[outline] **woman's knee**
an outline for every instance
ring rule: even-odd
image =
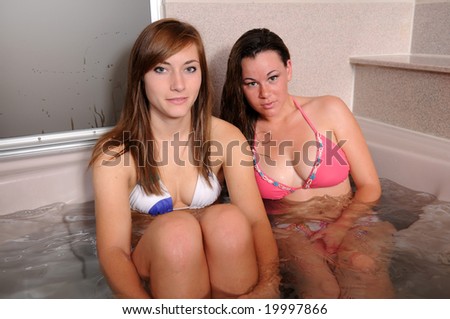
[[[391,231],[389,225],[382,225],[384,227],[378,227],[381,225],[376,225],[377,227],[355,228],[342,244],[338,253],[338,263],[341,268],[362,273],[373,273],[382,270],[388,266],[393,246],[393,240]]]
[[[372,273],[376,272],[379,268],[378,264],[374,257],[364,253],[356,251],[347,252],[338,254],[338,263],[339,267],[343,270],[345,269],[361,273]]]
[[[212,210],[205,213],[200,222],[205,240],[210,245],[219,245],[222,252],[224,250],[238,251],[247,245],[253,244],[252,230],[248,220],[246,217],[236,205],[226,204],[223,205],[218,205]]]
[[[158,216],[151,224],[146,231],[135,249],[141,253],[149,254],[149,258],[154,262],[166,263],[170,267],[178,267],[182,268],[197,256],[202,257],[203,251],[203,247],[201,229],[199,223],[193,216],[188,213],[180,212],[173,212],[166,215]]]

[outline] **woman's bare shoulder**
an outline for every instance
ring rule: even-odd
[[[329,95],[322,95],[324,96],[308,97],[296,97],[297,101],[302,102],[301,106],[306,109],[317,112],[322,111],[338,111],[344,109],[342,108],[349,109],[345,103],[342,99],[337,96]]]
[[[351,111],[344,101],[340,98],[336,96],[330,95],[326,95],[309,98],[307,98],[306,103],[302,106],[308,116],[310,116],[313,121],[316,121],[330,123],[334,122],[338,120],[343,120],[345,121],[351,119],[353,116]]]
[[[106,146],[102,147],[100,152],[98,156],[92,164],[92,169],[94,173],[94,177],[101,178],[123,178],[130,181],[136,179],[136,167],[135,162],[132,155],[128,152],[124,152],[124,148],[123,144],[111,144],[110,146]]]
[[[97,155],[93,163],[93,166],[96,167],[104,165],[109,166],[108,163],[123,163],[125,158],[124,145],[117,143],[112,140],[107,140],[103,142],[96,145],[96,149],[94,153]]]
[[[216,117],[212,117],[211,126],[211,139],[220,141],[225,142],[229,142],[230,140],[237,139],[241,140],[244,139],[242,132],[238,128],[232,124],[226,121]]]

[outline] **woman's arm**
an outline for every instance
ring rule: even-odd
[[[364,137],[362,132],[355,118],[344,102],[336,98],[331,112],[335,125],[334,129],[335,135],[338,141],[345,141],[342,147],[350,166],[350,173],[356,188],[353,200],[356,203],[362,203],[371,205],[377,201],[381,195],[381,188],[378,175],[373,161]]]
[[[279,282],[278,253],[276,244],[266,212],[254,178],[252,154],[242,133],[235,127],[230,124],[222,121],[214,128],[216,131],[215,135],[218,136],[224,146],[224,159],[223,170],[231,202],[240,208],[248,219],[252,228],[255,248],[259,270],[259,281],[253,292],[242,297],[251,298],[275,298],[279,297]],[[221,131],[226,132],[226,137],[220,134]]]
[[[131,182],[134,177],[134,165],[130,165],[130,160],[125,166],[124,156],[111,160],[106,156],[102,156],[92,165],[93,173],[93,182],[95,194],[96,233],[98,257],[103,272],[111,288],[116,296],[120,298],[149,298],[148,294],[143,287],[139,276],[131,259],[131,215],[129,203],[129,195]]]
[[[343,143],[342,148],[350,166],[350,174],[355,184],[356,189],[350,205],[344,210],[339,218],[325,230],[318,233],[310,239],[312,240],[323,239],[326,245],[327,252],[332,253],[336,251],[346,233],[354,224],[356,220],[368,213],[379,198],[381,194],[381,188],[377,172],[365,140],[360,128],[355,118],[344,102],[336,97],[328,96],[323,98],[324,102],[321,106],[321,111],[325,120],[326,126],[332,129],[337,141]]]

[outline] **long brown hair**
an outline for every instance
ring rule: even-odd
[[[145,74],[158,64],[190,45],[195,45],[198,51],[202,81],[198,96],[191,110],[191,127],[195,143],[190,144],[194,162],[205,179],[209,181],[208,176],[210,164],[210,130],[212,107],[211,85],[207,67],[205,50],[199,33],[191,24],[174,19],[166,18],[152,23],[143,30],[137,39],[131,51],[128,65],[127,88],[125,103],[119,120],[115,127],[109,132],[100,138],[94,148],[90,164],[91,165],[103,154],[109,154],[112,147],[122,149],[114,154],[112,158],[118,158],[125,153],[129,152],[135,161],[138,180],[147,193],[161,194],[159,175],[153,132],[150,126],[150,104],[146,94],[143,78]]]
[[[258,28],[247,31],[236,41],[231,50],[228,60],[226,77],[222,92],[220,111],[220,117],[236,126],[240,129],[251,145],[253,145],[255,129],[255,124],[259,114],[253,109],[245,97],[242,88],[242,68],[241,63],[243,58],[255,58],[257,54],[267,51],[274,51],[279,55],[285,66],[290,58],[290,54],[287,47],[279,36],[270,30],[263,28]]]

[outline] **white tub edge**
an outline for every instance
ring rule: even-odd
[[[33,209],[57,202],[69,203],[81,203],[93,200],[93,191],[91,179],[91,172],[88,165],[91,154],[91,147],[84,147],[57,153],[51,152],[43,154],[21,157],[12,157],[0,160],[0,215],[7,214],[21,210]]]
[[[380,177],[387,178],[395,182],[412,189],[433,194],[442,200],[450,201],[450,140],[436,137],[409,130],[372,120],[360,117],[356,117],[365,137]]]

